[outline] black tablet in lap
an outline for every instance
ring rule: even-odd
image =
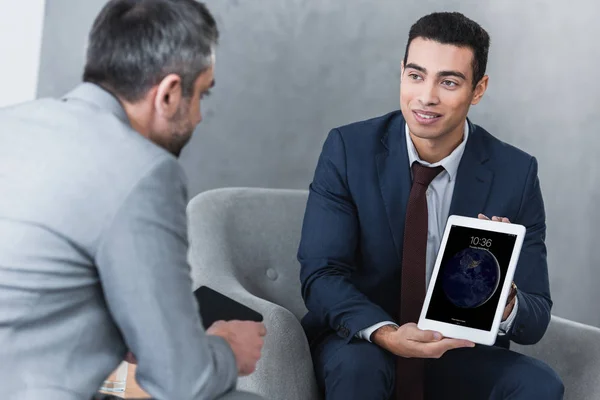
[[[198,302],[201,316],[204,328],[207,329],[215,322],[220,320],[225,321],[236,320],[262,322],[264,317],[254,310],[216,291],[206,286],[202,286],[193,292]]]

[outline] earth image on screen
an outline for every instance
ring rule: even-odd
[[[442,277],[442,285],[444,293],[450,302],[456,306],[462,308],[476,308],[486,303],[495,293],[499,285],[501,273],[499,264],[495,256],[489,251],[484,249],[468,247],[457,253],[444,264]]]

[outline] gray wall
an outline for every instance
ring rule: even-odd
[[[595,40],[600,34],[597,18],[600,3],[592,0],[553,1],[483,0],[402,2],[395,0],[262,0],[258,1],[214,0],[206,1],[217,17],[223,37],[217,53],[217,88],[204,105],[205,120],[181,158],[190,180],[191,194],[221,186],[246,186],[307,188],[322,144],[329,129],[338,125],[378,115],[397,108],[400,63],[408,29],[419,16],[435,10],[460,10],[485,26],[493,39],[489,63],[490,87],[482,103],[473,109],[470,118],[502,139],[516,145],[538,157],[543,190],[547,205],[549,261],[555,314],[600,327],[600,290],[600,243],[596,234],[600,214],[595,206],[600,201],[599,123],[596,112],[600,107],[599,53]],[[105,1],[47,0],[47,5],[38,96],[60,95],[78,82],[82,69],[85,38],[93,18]]]

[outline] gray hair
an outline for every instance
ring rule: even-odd
[[[89,35],[85,68],[83,76],[84,82],[91,82],[99,85],[130,102],[134,102],[144,97],[148,90],[157,84],[169,74],[176,74],[181,78],[183,95],[188,98],[193,94],[194,84],[198,76],[212,65],[214,51],[219,35],[215,20],[204,4],[193,0],[110,0],[97,17]]]

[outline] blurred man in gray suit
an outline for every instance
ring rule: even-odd
[[[152,397],[168,400],[205,399],[255,399],[254,395],[235,392],[236,378],[252,372],[260,356],[265,327],[255,322],[220,322],[204,332],[192,292],[192,283],[187,262],[186,187],[183,172],[176,158],[201,120],[200,102],[213,85],[214,50],[218,37],[216,23],[204,5],[193,0],[111,0],[98,15],[90,34],[83,83],[61,99],[43,99],[0,110],[0,398],[5,399],[34,400],[70,400],[91,398],[106,377],[130,350],[138,360],[137,381]]]

